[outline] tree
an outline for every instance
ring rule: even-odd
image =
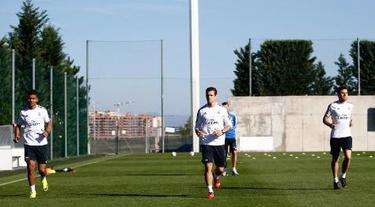
[[[183,136],[187,137],[192,136],[192,131],[193,133],[192,126],[192,117],[190,116],[185,124],[180,130],[180,134]]]
[[[64,43],[62,39],[58,33],[59,30],[52,26],[53,25],[48,25],[43,28],[43,29],[41,33],[41,40],[39,49],[40,51],[40,56],[45,63],[49,66],[55,67],[60,65],[66,57],[66,54],[64,54],[63,49]]]
[[[234,52],[237,57],[237,60],[235,64],[236,68],[234,72],[236,76],[236,79],[232,82],[234,83],[234,87],[231,91],[234,96],[248,96],[249,94],[249,45],[246,45],[244,48],[240,48],[238,51],[237,48]],[[256,53],[252,53],[251,58],[252,56],[252,94],[255,95],[259,95],[258,85],[256,81],[257,79],[256,58],[257,54]]]
[[[61,73],[62,69],[61,65],[62,65],[66,56],[62,49],[64,44],[59,34],[57,29],[50,25],[48,25],[43,27],[40,36],[40,42],[37,49],[38,51],[38,55],[36,71],[36,82],[39,93],[44,94],[41,104],[47,107],[51,106],[50,105],[50,80],[50,68],[53,68],[53,71]]]
[[[40,43],[40,38],[41,28],[48,22],[48,18],[45,9],[44,11],[40,11],[39,7],[34,7],[30,0],[26,0],[23,4],[21,11],[17,15],[19,19],[19,23],[17,27],[11,26],[13,32],[9,34],[12,44],[13,42],[12,48],[15,48],[21,56],[29,61],[33,58],[38,56],[37,52],[37,48]]]
[[[303,40],[269,40],[262,43],[259,55],[259,67],[258,71],[259,75],[259,80],[258,80],[260,95],[276,96],[283,95],[305,95],[311,93],[311,87],[315,79],[314,65],[315,57],[311,57],[313,50],[311,41]]]
[[[315,74],[315,79],[311,87],[312,91],[310,94],[315,95],[328,95],[332,93],[333,79],[332,77],[326,76],[326,74],[324,66],[320,60],[315,66],[314,72]]]
[[[335,82],[335,91],[339,86],[344,85],[348,86],[349,92],[351,94],[357,94],[357,84],[356,79],[353,72],[354,71],[354,67],[349,64],[346,60],[343,54],[340,54],[339,58],[338,59],[335,63],[339,68],[338,71],[338,75],[334,78]]]
[[[63,52],[63,47],[64,43],[56,28],[48,24],[48,19],[46,11],[42,11],[38,8],[34,7],[30,0],[26,0],[17,16],[19,17],[19,24],[11,27],[13,31],[8,34],[10,47],[15,49],[16,53],[16,110],[19,110],[25,102],[25,93],[31,89],[31,75],[32,59],[36,58],[36,88],[40,95],[40,104],[49,109],[50,104],[50,67],[53,67],[53,77],[54,81],[53,88],[53,101],[54,109],[53,117],[54,141],[54,153],[56,157],[64,156],[64,129],[66,125],[69,128],[67,136],[69,137],[68,152],[69,155],[75,155],[76,125],[76,102],[78,97],[80,105],[79,114],[80,120],[79,127],[81,132],[87,132],[87,99],[85,95],[88,89],[84,85],[83,77],[78,77],[79,67],[74,65],[74,61]],[[68,110],[68,122],[64,123],[64,115],[65,111],[64,104],[64,72],[67,72]],[[9,96],[6,102],[1,95],[10,94],[10,89],[6,87],[1,87],[5,92],[0,95],[0,109],[4,108],[9,111],[11,107],[7,105],[9,101]],[[1,64],[10,65],[9,48],[7,51],[0,47],[0,56]],[[6,80],[10,80],[8,73],[1,71],[4,67],[0,67],[1,72],[0,81]],[[81,133],[80,142],[85,146],[87,137],[86,133]],[[81,95],[76,98],[77,78],[79,81],[78,89]],[[80,153],[86,153],[86,147],[81,148]],[[7,118],[11,117],[8,112],[3,111]],[[0,117],[0,122],[4,120]],[[3,61],[3,56],[6,61]]]
[[[17,26],[10,26],[13,30],[9,35],[10,43],[10,47],[14,49],[17,53],[16,64],[16,69],[15,73],[16,79],[16,91],[15,95],[16,99],[16,112],[24,104],[26,92],[31,89],[32,81],[32,58],[38,58],[39,54],[38,51],[38,47],[41,41],[40,34],[41,29],[48,20],[46,12],[34,7],[30,0],[26,0],[21,8],[21,12],[17,13],[18,19],[19,17],[19,22]],[[37,62],[38,66],[43,63]]]
[[[0,80],[1,84],[0,91],[0,125],[4,125],[12,123],[11,122],[12,113],[11,110],[11,103],[12,99],[10,98],[11,96],[11,59],[12,57],[11,50],[9,47],[9,40],[5,38],[3,38],[0,42]]]
[[[361,95],[374,95],[375,93],[375,41],[361,40],[360,43],[360,79],[361,91]],[[358,82],[358,61],[357,57],[358,53],[358,42],[354,41],[352,44],[350,52],[350,56],[352,57],[354,66],[352,71]]]

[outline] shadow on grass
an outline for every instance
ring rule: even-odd
[[[14,197],[24,197],[27,195],[24,193],[20,194],[8,194],[10,195],[5,194],[1,195],[0,193],[0,200],[1,198]]]
[[[235,190],[263,190],[280,191],[327,191],[327,190],[331,191],[334,189],[330,188],[304,188],[292,187],[288,188],[278,187],[254,187],[248,186],[250,187],[222,187],[222,189]]]
[[[93,193],[91,194],[79,194],[82,195],[87,195],[100,196],[117,197],[155,197],[166,198],[171,197],[180,198],[184,198],[188,197],[188,195],[182,194],[174,194],[176,195],[170,194],[151,194],[133,193]]]
[[[187,176],[190,174],[178,173],[143,173],[145,174],[137,173],[125,173],[120,176]]]

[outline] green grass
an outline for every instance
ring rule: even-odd
[[[295,206],[337,206],[341,207],[350,206],[374,206],[375,199],[375,152],[354,152],[351,169],[348,175],[348,186],[338,191],[332,190],[332,180],[330,172],[330,154],[316,153],[292,153],[284,153],[240,153],[238,170],[241,176],[236,177],[232,176],[222,177],[222,190],[215,192],[215,200],[206,200],[206,188],[203,177],[203,167],[200,161],[200,154],[192,157],[187,153],[178,153],[176,158],[166,154],[133,155],[96,157],[73,163],[69,162],[69,167],[78,166],[75,173],[61,173],[50,175],[48,179],[50,187],[49,192],[42,192],[39,180],[37,186],[38,195],[36,200],[29,200],[27,181],[25,180],[0,187],[0,206],[88,206],[92,207],[107,206],[174,206],[178,207],[217,206],[286,206],[290,207]],[[9,181],[25,177],[25,171],[20,174],[0,177],[0,184]],[[371,154],[374,158],[369,158]],[[60,163],[62,167],[65,163]]]
[[[92,160],[96,158],[102,157],[105,155],[82,155],[79,157],[63,158],[55,159],[51,161],[48,161],[48,166],[52,166],[67,165],[79,162],[81,163],[86,160]],[[10,176],[19,174],[26,171],[25,170],[24,168],[18,168],[14,170],[0,171],[0,182],[2,177],[3,178],[7,176]]]

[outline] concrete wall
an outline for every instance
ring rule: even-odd
[[[232,110],[236,112],[238,116],[238,131],[239,139],[251,139],[251,137],[273,137],[273,151],[329,151],[329,141],[330,129],[322,123],[322,119],[329,103],[337,100],[337,96],[280,96],[278,97],[232,97],[228,100]],[[348,101],[354,104],[353,115],[352,113],[353,123],[352,131],[353,141],[353,151],[375,151],[375,96],[350,96]],[[239,146],[241,150],[247,148],[244,146]]]
[[[0,146],[0,171],[3,170],[12,170],[12,154],[11,147],[9,146]]]
[[[24,158],[24,148],[13,148],[10,146],[0,146],[0,171],[5,170],[10,170],[21,167],[26,167],[27,165]]]

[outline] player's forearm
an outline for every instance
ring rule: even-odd
[[[19,139],[20,137],[20,129],[18,125],[17,124],[14,128],[14,138],[15,138]]]
[[[231,126],[229,125],[228,125],[224,126],[224,128],[222,130],[223,134],[224,133],[230,130]]]
[[[14,136],[13,141],[14,143],[18,143],[20,136],[20,126],[19,125],[15,125],[14,128]]]
[[[47,124],[47,126],[45,131],[49,134],[51,133],[52,127],[52,121],[49,121]]]
[[[16,130],[14,134],[14,138],[20,138],[20,130],[17,126],[16,129]]]
[[[332,120],[325,116],[323,118],[323,124],[324,124],[330,127],[331,123],[332,125]]]
[[[44,137],[48,137],[51,132],[52,126],[52,124],[50,120],[47,124],[47,126],[45,130],[43,131],[43,135]]]
[[[331,128],[335,127],[334,126],[334,123],[333,125],[332,120],[325,116],[323,119],[323,123],[327,126]]]
[[[198,137],[200,137],[204,134],[203,133],[198,127],[197,129],[196,127],[195,132]]]

